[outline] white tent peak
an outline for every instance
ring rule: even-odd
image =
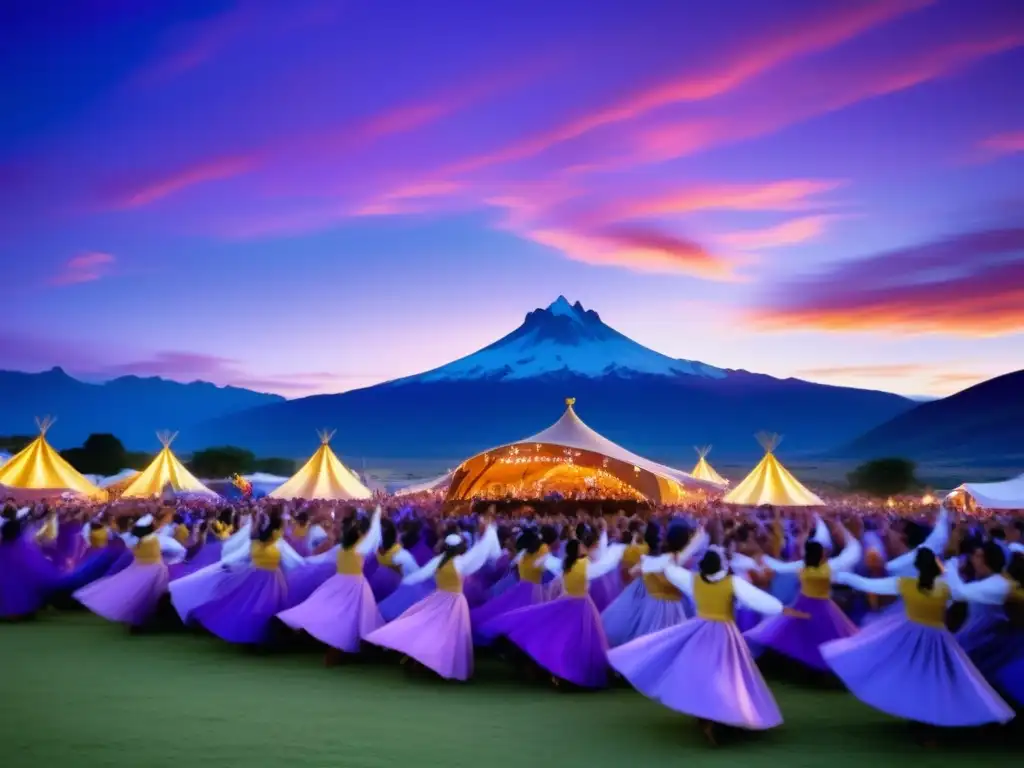
[[[694,446],[694,449],[698,455],[699,459],[706,459],[712,449],[712,445],[706,445],[702,446]]]
[[[48,431],[57,420],[56,416],[46,415],[42,417],[36,417],[35,421],[37,425],[40,435],[41,436],[45,437]]]
[[[331,441],[336,433],[336,430],[329,430],[325,428],[317,431],[317,434],[321,442],[321,445],[328,445]]]
[[[156,435],[163,448],[169,448],[174,441],[178,437],[178,432],[172,432],[169,430],[161,430],[157,431]]]
[[[773,454],[785,437],[777,433],[772,433],[763,431],[757,433],[755,437],[766,453]],[[707,447],[710,451],[710,446]]]

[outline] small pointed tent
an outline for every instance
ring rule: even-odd
[[[334,435],[334,431],[321,430],[319,434],[321,445],[314,455],[288,480],[269,494],[269,498],[292,499],[346,500],[371,498],[372,493],[355,474],[339,460],[328,444]]]
[[[46,433],[56,420],[48,416],[36,421],[40,434],[34,441],[0,467],[0,486],[29,490],[66,490],[94,499],[103,499],[107,496],[104,491],[89,481],[53,449],[46,440]]]
[[[692,476],[705,481],[726,485],[730,482],[723,477],[711,466],[706,457],[710,452],[712,446],[708,445],[707,446],[695,447],[699,460],[690,473]]]
[[[780,435],[761,433],[756,436],[765,451],[765,456],[743,481],[723,497],[724,502],[737,505],[750,506],[770,505],[784,507],[804,507],[825,505],[823,501],[799,482],[775,457],[774,452],[781,440]]]
[[[200,482],[176,457],[169,447],[178,434],[164,431],[156,434],[162,445],[162,449],[146,469],[141,472],[121,493],[121,498],[148,498],[160,496],[166,486],[170,486],[175,493],[185,495],[216,497],[215,493]]]

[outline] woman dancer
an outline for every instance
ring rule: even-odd
[[[493,598],[481,607],[471,610],[474,642],[478,645],[487,646],[494,640],[494,633],[490,625],[496,618],[513,610],[543,602],[546,598],[546,592],[543,586],[544,565],[549,553],[547,545],[543,544],[537,532],[528,529],[519,536],[516,543],[517,552],[514,563],[518,571],[519,579],[517,583],[497,597]]]
[[[945,612],[951,597],[950,585],[940,577],[942,569],[934,553],[928,548],[917,548],[914,561],[917,576],[867,579],[848,573],[837,574],[837,581],[862,591],[901,597],[904,615],[873,624],[856,635],[824,644],[820,650],[827,664],[853,694],[866,704],[893,716],[939,727],[972,726],[1008,722],[1014,713],[989,685],[945,627]]]
[[[840,527],[843,548],[840,555],[826,560],[824,547],[818,538],[805,543],[803,562],[785,563],[766,556],[763,561],[776,573],[798,573],[801,587],[800,594],[792,607],[801,613],[809,615],[810,619],[800,619],[787,615],[778,615],[767,619],[743,635],[756,650],[767,649],[793,660],[817,672],[828,672],[828,667],[819,651],[820,644],[854,635],[858,629],[831,599],[831,583],[840,572],[852,570],[861,559],[861,546],[844,528]]]
[[[649,554],[643,555],[637,567],[641,577],[627,587],[623,592],[602,614],[602,621],[610,647],[617,647],[640,637],[680,623],[693,613],[689,601],[664,575],[664,570],[668,565],[683,566],[707,543],[704,537],[692,535],[683,525],[674,525],[669,529],[664,548],[660,542],[660,533],[656,523],[650,522],[647,527],[645,537]]]
[[[375,511],[368,532],[362,536],[361,528],[353,521],[343,533],[341,546],[336,557],[337,573],[326,581],[305,601],[278,614],[278,618],[292,629],[305,632],[336,651],[354,654],[359,651],[361,641],[372,631],[383,625],[370,585],[363,575],[364,558],[376,549],[381,539],[381,509],[378,505]],[[329,654],[328,661],[335,657]]]
[[[412,555],[398,539],[398,529],[390,519],[383,519],[381,523],[381,537],[380,544],[375,556],[377,567],[368,579],[376,603],[380,603],[390,596],[400,586],[402,578],[418,570],[419,566]]]
[[[193,610],[190,617],[208,631],[226,641],[238,644],[257,645],[266,643],[271,639],[272,619],[287,606],[288,588],[283,571],[303,564],[303,560],[282,537],[282,519],[279,510],[268,515],[255,527],[249,550],[236,553],[221,560],[222,583],[215,591],[214,597]]]
[[[103,519],[95,518],[82,528],[82,535],[87,547],[77,568],[63,577],[57,584],[56,591],[66,598],[74,592],[107,575],[114,563],[126,549],[123,539],[113,531]]]
[[[588,559],[588,544],[593,545],[593,533],[582,530],[582,539],[572,539],[567,542],[563,561],[549,555],[545,562],[545,568],[561,576],[562,597],[509,612],[490,622],[489,629],[493,636],[504,637],[552,675],[554,682],[565,681],[581,688],[600,688],[607,685],[607,642],[598,612],[588,593],[589,583],[619,568],[625,545],[607,546],[607,532],[603,529],[595,559]]]
[[[46,604],[58,579],[58,572],[54,565],[43,553],[24,528],[28,520],[30,509],[26,507],[18,511],[11,507],[6,507],[0,522],[0,620],[20,620],[30,618]]]
[[[463,537],[457,533],[449,533],[444,540],[445,550],[420,569],[403,580],[407,585],[435,578],[437,590],[411,607],[395,620],[371,633],[365,638],[367,642],[404,654],[446,679],[467,680],[473,672],[473,649],[469,607],[462,592],[463,579],[475,572],[489,560],[501,556],[496,528],[488,520],[484,534],[476,545],[467,551]]]
[[[609,652],[609,663],[640,692],[669,708],[697,718],[706,737],[715,744],[715,724],[750,730],[765,730],[781,725],[782,718],[775,701],[735,623],[734,604],[739,604],[766,615],[800,614],[784,607],[780,601],[741,578],[729,574],[719,550],[711,548],[701,558],[698,574],[674,565],[665,566],[664,576],[695,603],[697,616],[678,625],[641,637]]]
[[[176,562],[185,556],[185,549],[171,537],[157,535],[153,516],[148,514],[138,519],[125,540],[133,555],[132,563],[114,575],[103,577],[74,592],[73,597],[90,611],[110,621],[124,623],[136,629],[146,624],[155,614],[160,601],[167,590],[169,579],[167,561]]]

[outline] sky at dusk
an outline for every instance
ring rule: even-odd
[[[0,328],[0,368],[36,371],[55,365],[93,381],[129,373],[245,386],[292,396],[350,389],[443,365],[514,330],[526,312],[564,295],[598,311],[608,324],[658,352],[719,366],[915,394],[943,395],[1024,365],[1024,4],[1016,0],[721,0],[717,2],[566,0],[371,0],[263,2],[96,0],[50,3],[14,0],[0,10],[0,274],[6,321]]]

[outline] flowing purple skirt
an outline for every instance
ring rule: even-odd
[[[734,609],[735,623],[741,634],[752,630],[762,623],[764,616],[757,612],[744,606],[737,604]]]
[[[946,629],[929,627],[895,616],[871,625],[852,637],[827,643],[821,647],[821,653],[828,665],[856,697],[870,706],[893,716],[936,726],[974,726],[1011,720],[1014,713],[990,686]]]
[[[54,563],[63,570],[70,570],[76,567],[88,548],[87,544],[82,535],[83,526],[82,522],[60,523],[54,551]]]
[[[230,575],[240,577],[231,580],[230,587],[219,590],[218,595],[192,611],[192,618],[210,632],[227,642],[241,644],[264,644],[272,638],[272,620],[285,607],[288,586],[284,575],[280,570],[268,570],[248,566]]]
[[[829,668],[818,649],[824,643],[853,636],[859,630],[832,600],[811,598],[801,594],[792,607],[796,610],[809,614],[810,618],[806,619],[784,615],[771,616],[743,635],[756,653],[768,649],[785,656],[817,671],[827,672]]]
[[[155,613],[161,599],[167,591],[169,582],[168,569],[164,563],[146,564],[134,562],[126,568],[111,576],[106,576],[76,591],[72,596],[91,612],[108,620],[138,626],[145,624]]]
[[[1014,641],[1024,644],[1024,631],[1014,631],[1002,605],[994,606],[969,602],[967,620],[955,635],[956,641],[984,676],[991,681],[992,675],[1008,661],[1013,649]]]
[[[224,542],[220,540],[205,541],[193,556],[186,561],[169,565],[169,571],[171,582],[195,572],[201,569],[220,562]]]
[[[109,546],[94,549],[90,548],[81,559],[79,565],[71,572],[62,577],[56,586],[56,591],[66,595],[82,588],[107,575],[113,564],[122,554],[122,548]]]
[[[288,571],[285,576],[287,584],[287,604],[285,608],[296,606],[306,600],[321,586],[329,579],[337,573],[337,565],[335,561],[326,561],[328,562],[310,563],[299,566]]]
[[[500,596],[505,592],[519,583],[519,578],[518,573],[515,569],[511,569],[490,588],[489,593],[492,600]]]
[[[0,544],[0,618],[17,618],[31,615],[43,607],[55,588],[59,575],[55,566],[42,552],[36,544],[23,535],[16,540]]]
[[[109,570],[105,575],[112,576],[127,568],[134,563],[134,555],[131,549],[125,546],[118,558],[114,561]]]
[[[421,567],[431,560],[435,555],[433,548],[422,539],[410,549],[410,553]]]
[[[378,604],[379,609],[385,622],[390,622],[398,618],[410,608],[432,594],[436,589],[433,579],[409,585],[402,584],[386,599]]]
[[[321,642],[338,650],[352,653],[359,652],[361,640],[384,624],[369,585],[362,575],[337,574],[325,582],[305,601],[278,614],[278,618],[292,629],[305,632]]]
[[[607,685],[608,672],[607,643],[597,609],[589,596],[581,597],[564,596],[558,599],[510,611],[488,623],[488,629],[492,636],[503,636],[518,647],[542,667],[556,677],[581,687],[598,688]]]
[[[521,581],[501,595],[490,600],[480,607],[471,610],[470,614],[473,631],[474,643],[483,646],[489,645],[493,640],[495,635],[490,626],[495,619],[511,611],[544,602],[545,598],[545,589],[539,584]]]
[[[692,613],[687,599],[667,600],[654,597],[648,594],[641,579],[638,579],[627,586],[620,596],[600,615],[610,647],[616,647],[628,643],[635,639],[681,623]]]
[[[196,609],[231,587],[233,580],[237,581],[239,577],[238,572],[231,572],[216,563],[200,569],[193,573],[170,582],[168,587],[172,604],[183,624],[188,625],[193,622],[193,614]]]
[[[698,617],[638,639],[610,651],[609,660],[612,667],[630,682],[639,692],[671,709],[694,717],[749,730],[765,730],[781,725],[782,719],[776,703],[736,625],[731,622],[713,621]]]
[[[1024,644],[1017,646],[1018,653],[1016,657],[998,671],[995,676],[996,684],[1019,706],[1024,707]]]
[[[473,649],[469,608],[463,594],[437,590],[410,608],[395,620],[371,633],[365,638],[367,642],[405,654],[447,679],[467,680],[473,671]]]
[[[614,601],[622,591],[624,587],[620,571],[615,569],[590,583],[588,592],[598,612],[602,611]]]
[[[489,595],[488,588],[484,582],[478,576],[478,574],[472,574],[463,581],[463,593],[471,610],[482,606],[487,602]]]
[[[372,590],[375,601],[378,603],[382,602],[397,590],[401,583],[402,579],[402,575],[389,567],[378,566],[370,575],[366,576]]]

